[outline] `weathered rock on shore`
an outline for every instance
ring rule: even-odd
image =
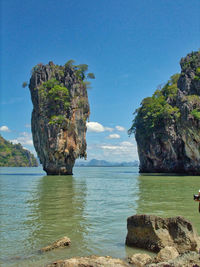
[[[138,253],[134,254],[130,257],[128,258],[128,262],[132,265],[136,266],[137,267],[142,267],[151,263],[152,263],[153,260],[152,257],[146,254],[145,254]]]
[[[87,86],[88,82],[84,81],[86,77],[87,65],[83,64],[75,67],[70,60],[65,66],[59,66],[50,61],[48,65],[38,64],[33,68],[29,86],[33,105],[32,120],[32,128],[33,140],[36,151],[45,171],[46,171],[48,175],[59,175],[72,174],[72,171],[76,158],[81,157],[86,157],[86,121],[90,114],[87,92]],[[88,73],[90,78],[94,78],[94,74]]]
[[[163,248],[167,246],[174,247],[180,253],[184,253],[188,251],[196,251],[199,247],[199,239],[197,234],[191,223],[182,217],[162,218],[157,216],[151,215],[135,215],[127,218],[127,225],[128,231],[126,239],[126,243],[127,245],[145,249],[155,252],[159,252]]]
[[[142,253],[136,253],[124,260],[114,258],[107,256],[98,256],[76,257],[64,260],[59,260],[49,264],[45,267],[98,267],[140,267],[200,267],[200,255],[198,251],[199,249],[199,238],[191,223],[182,217],[164,218],[152,215],[135,215],[127,218],[127,223],[128,233],[126,239],[126,244],[128,245],[146,249],[155,252],[159,252],[155,256]],[[49,246],[44,248],[46,252],[49,250]]]
[[[45,266],[46,267],[200,267],[200,255],[195,252],[189,252],[177,256],[177,257],[170,259],[161,260],[161,262],[158,262],[157,257],[153,258],[146,254],[135,254],[126,261],[119,259],[112,258],[108,256],[98,256],[80,257],[76,257],[69,259],[56,261]]]
[[[68,237],[64,236],[66,237],[63,237],[57,240],[51,244],[47,246],[40,249],[40,252],[45,252],[58,248],[63,248],[69,246],[70,246],[71,242],[71,241]]]
[[[80,257],[57,261],[46,266],[47,267],[101,267],[99,266],[106,267],[129,267],[131,266],[127,263],[119,259],[115,259],[107,256],[106,257],[100,256],[91,256],[87,257]]]
[[[173,259],[169,259],[164,261],[158,262],[153,260],[152,264],[144,265],[144,267],[200,267],[200,257],[199,253],[193,252],[189,252],[187,253],[181,254],[177,257]]]
[[[178,257],[179,255],[179,254],[176,248],[174,247],[166,246],[165,248],[161,249],[156,257],[156,261],[158,262],[162,262],[174,259]]]
[[[140,162],[140,172],[145,173],[180,173],[196,175],[200,175],[200,52],[193,52],[181,59],[181,74],[173,75],[164,87],[158,90],[150,97],[145,98],[141,103],[141,107],[136,110],[136,115],[132,126],[129,131],[129,134],[134,133],[137,143]]]

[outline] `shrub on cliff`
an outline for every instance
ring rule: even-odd
[[[147,135],[151,133],[156,127],[160,127],[165,124],[167,120],[173,118],[177,120],[180,116],[180,112],[178,107],[177,107],[171,103],[176,97],[178,88],[177,87],[177,82],[180,74],[176,74],[171,76],[170,80],[165,84],[163,88],[156,90],[152,97],[148,97],[143,100],[140,107],[134,112],[135,116],[133,123],[131,127],[128,132],[129,136],[137,130],[140,134]]]

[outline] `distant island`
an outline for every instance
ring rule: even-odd
[[[136,161],[130,162],[120,162],[122,163],[116,162],[110,162],[103,160],[102,160],[93,159],[88,162],[76,162],[75,167],[137,167],[139,166],[139,162],[135,160]]]
[[[13,144],[10,142],[6,140],[0,135],[0,167],[37,167],[38,165],[38,163],[34,155],[27,150],[23,148],[21,144]]]

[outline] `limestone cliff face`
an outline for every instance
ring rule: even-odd
[[[36,151],[45,171],[50,175],[59,175],[72,174],[72,171],[76,158],[81,157],[86,157],[86,121],[89,116],[89,106],[86,85],[87,84],[83,81],[85,76],[84,71],[82,67],[87,65],[74,66],[70,63],[63,66],[54,65],[53,61],[46,65],[39,64],[33,68],[29,86],[33,105],[32,120],[32,128],[33,140]]]
[[[200,175],[200,52],[194,52],[181,59],[180,63],[181,67],[181,74],[172,76],[170,81],[160,90],[157,90],[151,98],[144,99],[141,107],[137,110],[137,114],[132,127],[130,133],[134,131],[137,143],[140,162],[140,172],[145,173],[153,172],[168,173],[180,173]]]

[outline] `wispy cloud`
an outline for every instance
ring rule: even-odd
[[[101,148],[105,151],[110,152],[113,151],[111,152],[117,154],[126,153],[133,153],[131,152],[136,151],[136,147],[135,144],[132,143],[127,141],[124,141],[116,145],[101,145]]]
[[[110,144],[106,143],[102,144],[94,144],[88,145],[88,158],[104,159],[110,161],[114,161],[118,162],[127,161],[138,160],[137,146],[135,142],[136,141],[131,142],[127,141],[123,141],[115,144]]]
[[[87,122],[87,131],[89,132],[93,132],[98,133],[107,131],[111,132],[115,129],[108,127],[106,127],[101,124],[97,122]]]
[[[116,126],[116,128],[115,126],[116,130],[121,131],[126,131],[126,129],[124,127],[120,126]]]
[[[23,132],[19,134],[21,135],[20,136],[14,139],[10,140],[12,143],[17,144],[19,143],[23,145],[33,146],[32,135],[32,134],[27,132]]]
[[[0,129],[1,132],[10,132],[10,130],[7,126],[3,125],[5,126],[1,126]]]
[[[120,135],[118,134],[111,134],[106,138],[111,139],[119,139],[120,137]]]

